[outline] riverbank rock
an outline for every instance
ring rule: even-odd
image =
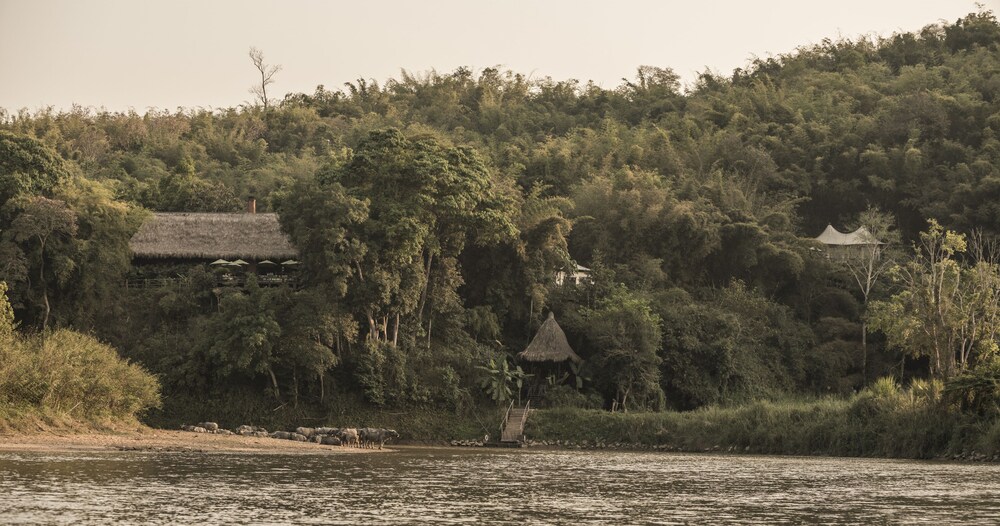
[[[201,422],[196,425],[205,429],[210,432],[214,432],[219,430],[219,425],[214,422]]]
[[[268,431],[264,427],[245,425],[241,425],[235,430],[235,434],[243,436],[268,436]]]
[[[208,433],[208,430],[203,427],[199,426],[187,425],[182,425],[181,428],[182,430],[191,432],[200,433]]]
[[[482,447],[485,445],[483,441],[479,440],[451,440],[450,443],[452,446],[459,447]]]

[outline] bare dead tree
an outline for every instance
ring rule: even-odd
[[[256,96],[257,100],[263,107],[266,110],[269,104],[269,99],[267,93],[267,86],[274,82],[273,77],[277,73],[282,69],[281,65],[269,65],[264,62],[263,52],[255,47],[251,47],[249,51],[249,56],[254,66],[260,72],[260,84],[252,87],[249,91]]]

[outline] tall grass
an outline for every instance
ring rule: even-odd
[[[608,413],[603,411],[575,409],[554,409],[538,411],[529,418],[526,433],[534,439],[658,445],[694,451],[718,449],[783,454],[928,458],[971,450],[993,455],[1000,447],[1000,422],[981,422],[942,403],[940,382],[916,382],[905,391],[891,380],[880,380],[870,388],[850,398],[828,398],[809,400],[760,401],[734,407],[709,407],[689,412]]]
[[[14,331],[0,331],[0,424],[17,429],[17,420],[34,417],[52,420],[116,421],[133,421],[138,414],[147,409],[160,406],[159,385],[157,379],[137,365],[122,360],[114,349],[86,335],[67,330],[58,330],[44,335],[21,335]]]

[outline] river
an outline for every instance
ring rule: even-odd
[[[605,451],[557,451],[423,448],[409,447],[388,453],[367,455],[310,455],[111,452],[105,453],[0,453],[0,524],[153,523],[252,523],[393,524],[416,523],[468,524],[499,523],[553,524],[712,523],[800,524],[918,523],[993,524],[1000,522],[1000,465],[863,459],[739,456]]]

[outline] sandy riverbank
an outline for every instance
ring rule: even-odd
[[[222,453],[296,454],[313,454],[318,455],[372,453],[390,452],[390,449],[376,450],[323,445],[260,437],[249,437],[233,435],[219,435],[145,428],[136,430],[108,433],[76,433],[53,431],[26,433],[0,434],[0,452],[78,452],[111,451],[164,451]]]

